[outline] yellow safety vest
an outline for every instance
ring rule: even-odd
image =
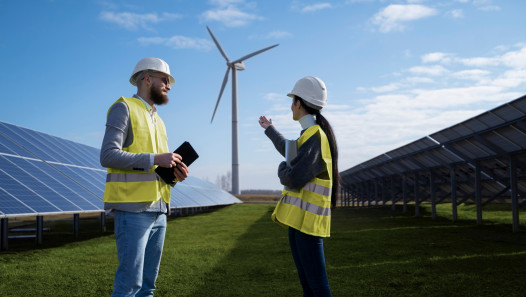
[[[332,161],[329,143],[326,135],[319,125],[315,125],[308,128],[301,136],[298,140],[298,149],[303,144],[311,137],[318,137],[321,142],[321,152],[322,158],[325,163],[329,179],[314,178],[304,185],[302,189],[298,192],[287,190],[282,190],[282,196],[275,209],[271,217],[273,221],[287,227],[291,227],[309,235],[324,237],[330,237],[331,205],[331,197],[333,177],[332,176]]]
[[[150,202],[157,201],[160,197],[165,203],[170,203],[170,186],[159,179],[155,171],[156,165],[147,172],[141,172],[130,170],[124,170],[112,168],[107,168],[107,176],[104,197],[104,202],[118,203],[141,202]],[[128,107],[133,137],[133,141],[131,145],[122,148],[123,151],[133,153],[152,153],[157,154],[169,152],[167,143],[167,139],[165,126],[161,118],[154,112],[155,126],[152,122],[151,115],[142,101],[136,98],[129,98],[121,97],[116,102],[124,102]]]

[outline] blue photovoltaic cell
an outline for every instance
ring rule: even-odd
[[[94,194],[100,197],[103,197],[104,188],[96,185],[92,183],[89,179],[85,178],[84,174],[78,170],[78,168],[62,165],[52,165],[55,167],[64,174],[68,176],[75,182],[79,184]]]
[[[25,138],[32,142],[36,143],[47,152],[48,152],[59,162],[67,164],[73,164],[72,160],[78,159],[73,156],[67,151],[67,147],[62,146],[58,145],[56,140],[51,141],[50,137],[47,138],[41,133],[26,129],[22,129],[29,136]]]
[[[197,206],[201,206],[200,203],[190,197],[185,193],[181,191],[181,187],[175,188],[174,186],[171,191],[171,199],[170,206],[171,208],[192,207]]]
[[[101,174],[100,176],[101,171],[92,169],[83,168],[78,168],[79,172],[79,173],[83,174],[85,178],[90,180],[94,185],[103,190],[105,186],[105,182],[106,172],[102,172],[103,174],[103,178]]]
[[[35,158],[35,156],[26,150],[17,145],[4,135],[1,130],[3,126],[2,126],[0,121],[0,142],[2,145],[0,149],[0,152],[9,154],[18,155],[26,157]]]
[[[100,205],[92,202],[102,199],[95,196],[72,181],[72,180],[40,161],[25,161],[33,167],[32,175],[53,189],[58,193],[70,201],[80,209],[83,210],[94,210],[99,209]]]
[[[0,186],[0,203],[2,211],[5,214],[19,214],[34,213],[34,211],[10,195]],[[0,174],[1,176],[1,171]]]
[[[36,145],[30,142],[20,135],[21,132],[19,127],[7,124],[3,124],[5,125],[0,125],[0,131],[13,140],[19,145],[23,146],[25,148],[35,155],[45,160],[52,161],[58,161],[40,148]]]
[[[19,182],[31,190],[37,195],[49,203],[64,211],[82,210],[73,204],[41,181],[31,174],[39,171],[34,166],[22,159],[14,157],[4,157],[0,161],[1,166],[5,171]],[[7,189],[8,192],[12,193]]]
[[[9,167],[7,160],[4,158],[0,158],[0,184],[3,190],[28,205],[37,212],[58,212],[62,210],[54,206],[50,203],[44,199],[21,182],[18,181],[18,177],[23,179],[25,178],[18,173],[20,172],[9,172],[9,176],[6,172]]]

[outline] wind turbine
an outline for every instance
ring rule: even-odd
[[[232,70],[232,194],[240,194],[239,187],[239,169],[238,146],[238,121],[237,110],[238,112],[237,103],[237,79],[236,70],[246,70],[243,61],[270,49],[279,45],[277,44],[273,45],[249,54],[231,62],[208,27],[207,25],[207,29],[218,49],[226,61],[227,68],[211,120],[212,123],[223,92],[228,79],[229,72]]]

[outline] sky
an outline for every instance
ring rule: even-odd
[[[189,141],[201,156],[190,168],[190,174],[214,183],[231,169],[231,87],[229,79],[213,122],[210,122],[226,69],[225,62],[206,29],[210,28],[231,61],[273,44],[278,46],[245,61],[246,70],[238,72],[240,189],[282,189],[277,174],[278,165],[283,160],[257,122],[260,115],[271,117],[275,126],[288,139],[297,139],[302,127],[292,119],[288,94],[298,79],[307,76],[318,76],[327,86],[328,106],[321,111],[333,126],[339,148],[339,169],[343,171],[384,153],[456,124],[522,96],[526,93],[526,1],[510,0],[402,0],[398,1],[376,0],[309,1],[287,0],[250,1],[246,0],[153,0],[149,1],[121,0],[51,0],[15,1],[0,0],[0,89],[2,93],[0,120],[99,148],[104,134],[107,109],[121,96],[131,97],[137,90],[128,81],[135,64],[144,57],[160,57],[167,62],[176,81],[169,94],[170,102],[157,108],[167,127],[169,148],[175,149],[182,142]]]

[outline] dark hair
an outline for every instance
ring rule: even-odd
[[[321,115],[320,111],[307,105],[301,97],[294,95],[294,99],[295,101],[299,100],[302,106],[308,113],[316,116],[316,122],[321,128],[327,136],[330,148],[331,155],[332,161],[332,173],[333,181],[331,199],[332,208],[336,207],[337,197],[338,199],[339,183],[338,160],[338,150],[335,136],[331,126],[324,116]]]

